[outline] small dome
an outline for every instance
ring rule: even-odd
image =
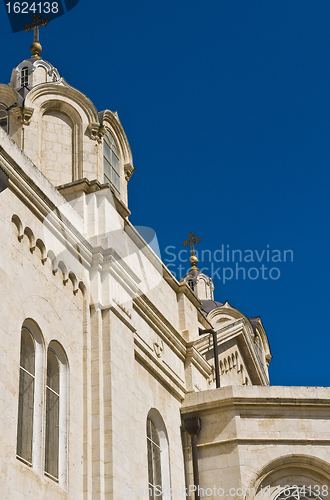
[[[184,282],[188,284],[188,285],[195,293],[201,301],[209,299],[213,299],[213,295],[214,287],[212,279],[208,276],[196,268],[192,267],[186,275],[181,278],[180,282]]]
[[[31,57],[31,58],[23,60],[12,72],[10,84],[16,90],[25,87],[29,90],[39,84],[59,81],[60,77],[58,70],[48,62],[42,59]]]

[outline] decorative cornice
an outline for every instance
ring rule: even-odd
[[[14,116],[18,122],[22,123],[24,125],[29,125],[34,111],[34,109],[29,107],[19,108],[21,107],[16,107],[11,110],[11,112]]]
[[[131,163],[128,163],[124,165],[124,168],[125,180],[128,182],[130,178],[135,170],[135,169]]]
[[[102,139],[106,132],[106,130],[104,126],[99,124],[100,123],[92,122],[90,124],[89,122],[88,129],[90,134],[90,138],[93,140],[95,140],[99,143],[101,143]]]

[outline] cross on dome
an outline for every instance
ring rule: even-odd
[[[197,270],[199,269],[196,266],[198,260],[195,254],[194,244],[201,242],[201,238],[197,236],[195,238],[195,234],[191,232],[188,236],[188,240],[185,240],[183,243],[184,247],[190,245],[191,255],[189,261],[193,267],[190,269]]]
[[[49,20],[45,18],[41,20],[41,16],[40,14],[36,14],[31,19],[35,22],[31,24],[27,24],[23,29],[28,32],[32,29],[33,29],[34,33],[34,40],[30,48],[32,55],[33,58],[41,59],[40,54],[42,50],[42,46],[39,42],[39,30],[41,26],[46,26],[49,22]]]

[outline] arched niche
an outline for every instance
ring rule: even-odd
[[[82,118],[76,109],[66,102],[59,100],[50,100],[43,103],[41,107],[40,142],[40,163],[39,168],[46,177],[56,186],[70,183],[81,178],[82,174]]]

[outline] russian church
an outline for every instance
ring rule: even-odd
[[[149,239],[129,221],[128,184],[134,170],[130,146],[117,112],[96,109],[90,99],[67,83],[56,67],[42,59],[39,41],[31,44],[32,55],[13,68],[9,84],[0,84],[0,323],[1,353],[0,428],[1,500],[49,499],[54,500],[144,500],[214,499],[327,500],[330,483],[330,388],[270,386],[267,367],[272,358],[267,335],[260,317],[248,318],[225,300],[215,302],[213,281],[198,269],[193,232],[186,243],[191,246],[190,271],[179,282],[164,265]]]

